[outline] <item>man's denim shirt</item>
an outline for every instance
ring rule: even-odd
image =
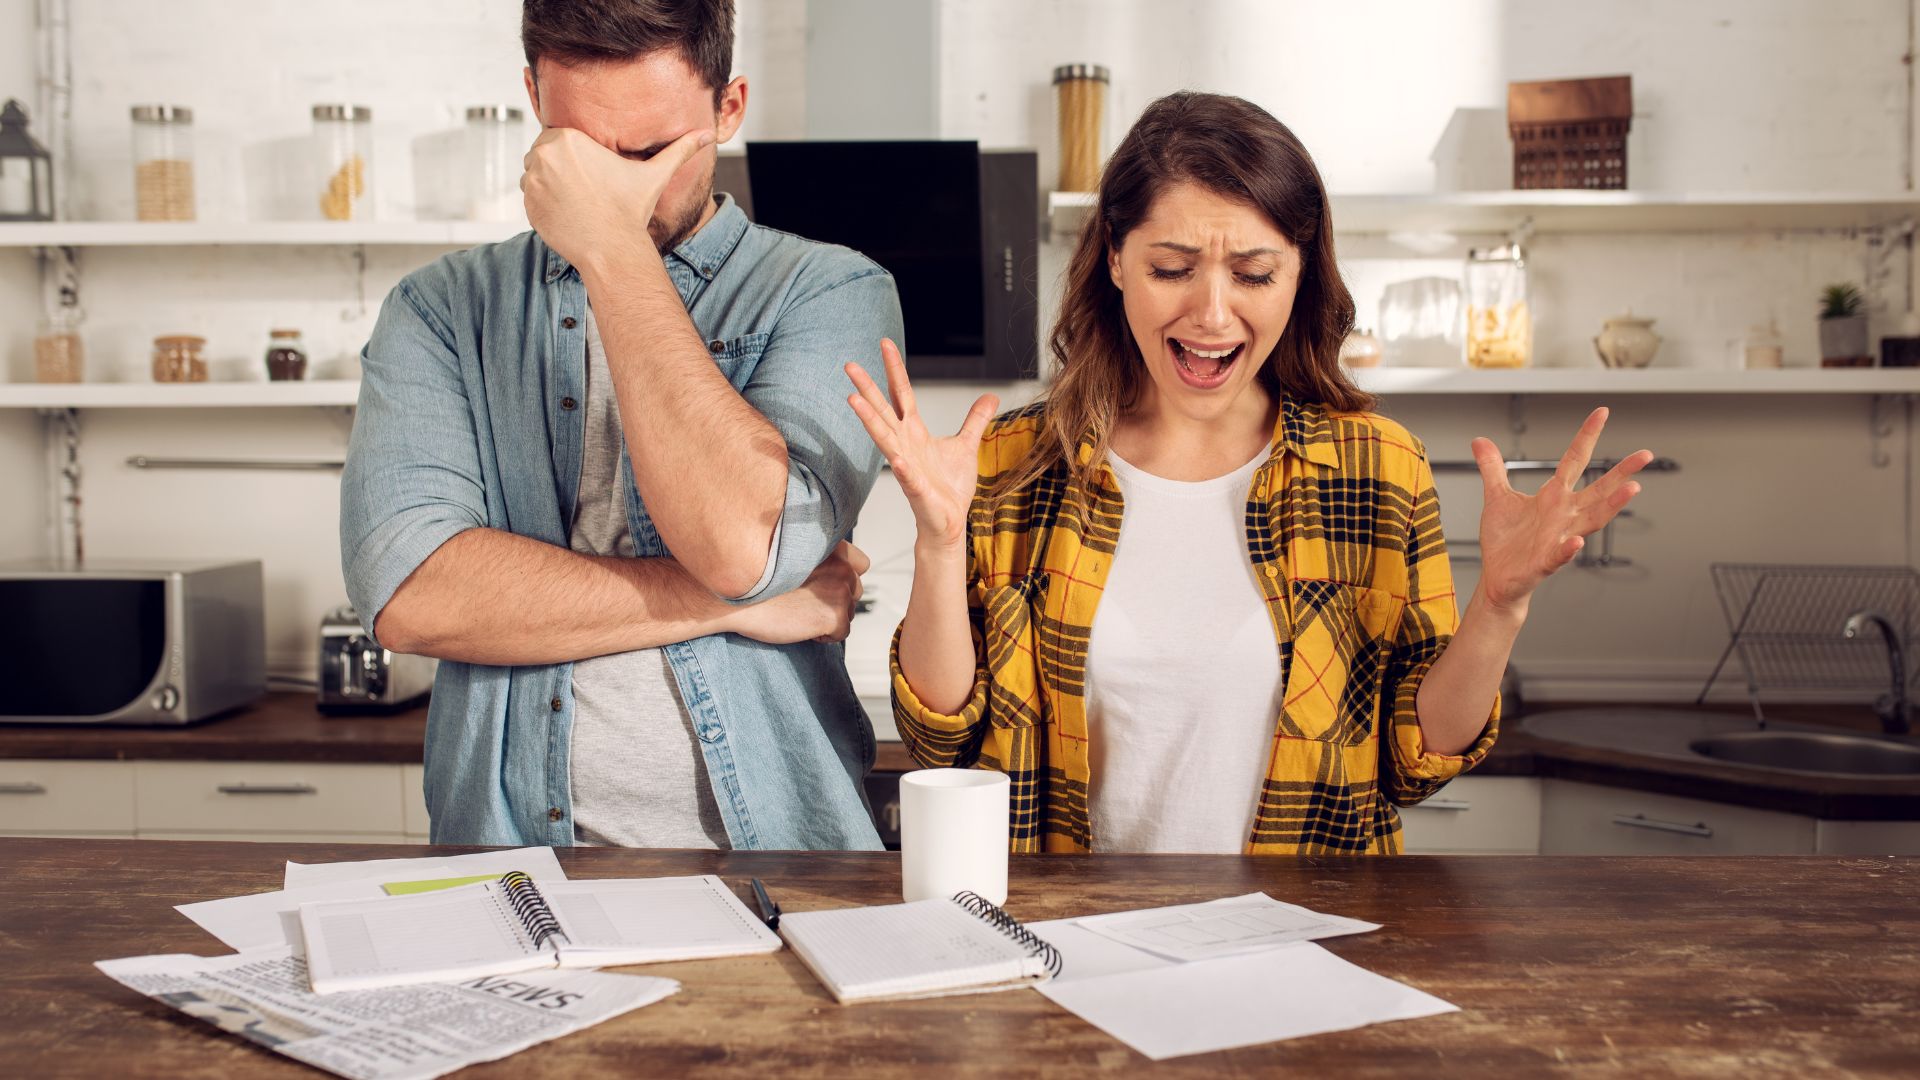
[[[507,241],[450,255],[406,277],[389,295],[362,356],[363,380],[342,488],[342,556],[348,593],[368,630],[400,585],[440,545],[464,529],[490,526],[566,548],[583,458],[587,294],[578,272],[531,232]],[[892,277],[859,254],[753,225],[728,196],[707,224],[667,257],[667,269],[716,365],[786,439],[790,463],[784,508],[761,587],[740,601],[767,599],[801,585],[851,528],[880,468],[881,458],[848,405],[843,363],[857,360],[880,381],[879,339],[901,339],[901,313]],[[724,633],[664,647],[692,721],[731,844],[746,849],[879,848],[862,787],[874,754],[873,732],[852,689],[840,644],[770,645]],[[435,843],[559,846],[573,843],[570,773],[572,664],[499,667],[443,661],[433,690],[425,749],[425,792]],[[622,455],[632,538],[639,557],[667,555]]]

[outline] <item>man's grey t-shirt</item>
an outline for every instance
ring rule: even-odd
[[[663,651],[652,648],[581,660],[573,666],[574,718],[570,759],[575,840],[581,843],[641,847],[728,848],[728,838],[711,786],[693,724]],[[586,317],[587,386],[583,463],[569,541],[572,550],[586,554],[634,557],[621,468],[623,437],[618,404],[595,319],[589,306]]]

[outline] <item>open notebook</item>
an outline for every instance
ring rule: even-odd
[[[494,881],[411,895],[305,903],[299,911],[312,987],[319,993],[468,978],[552,967],[583,968],[771,952],[780,949],[781,941],[714,876],[539,882],[518,871]]]
[[[782,914],[778,926],[792,949],[841,1003],[994,991],[1038,984],[1061,971],[1059,951],[1033,935],[998,907],[970,892],[961,892],[950,900],[933,899],[895,905]]]

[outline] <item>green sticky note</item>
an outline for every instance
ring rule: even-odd
[[[382,886],[387,895],[407,895],[447,889],[476,883],[497,880],[505,875],[496,873],[463,877],[387,883]]]

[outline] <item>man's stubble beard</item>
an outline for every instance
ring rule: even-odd
[[[648,224],[649,233],[661,255],[668,255],[693,234],[713,199],[713,186],[714,166],[710,160],[701,183],[695,188],[701,193],[699,198],[691,200],[670,222],[657,217]]]

